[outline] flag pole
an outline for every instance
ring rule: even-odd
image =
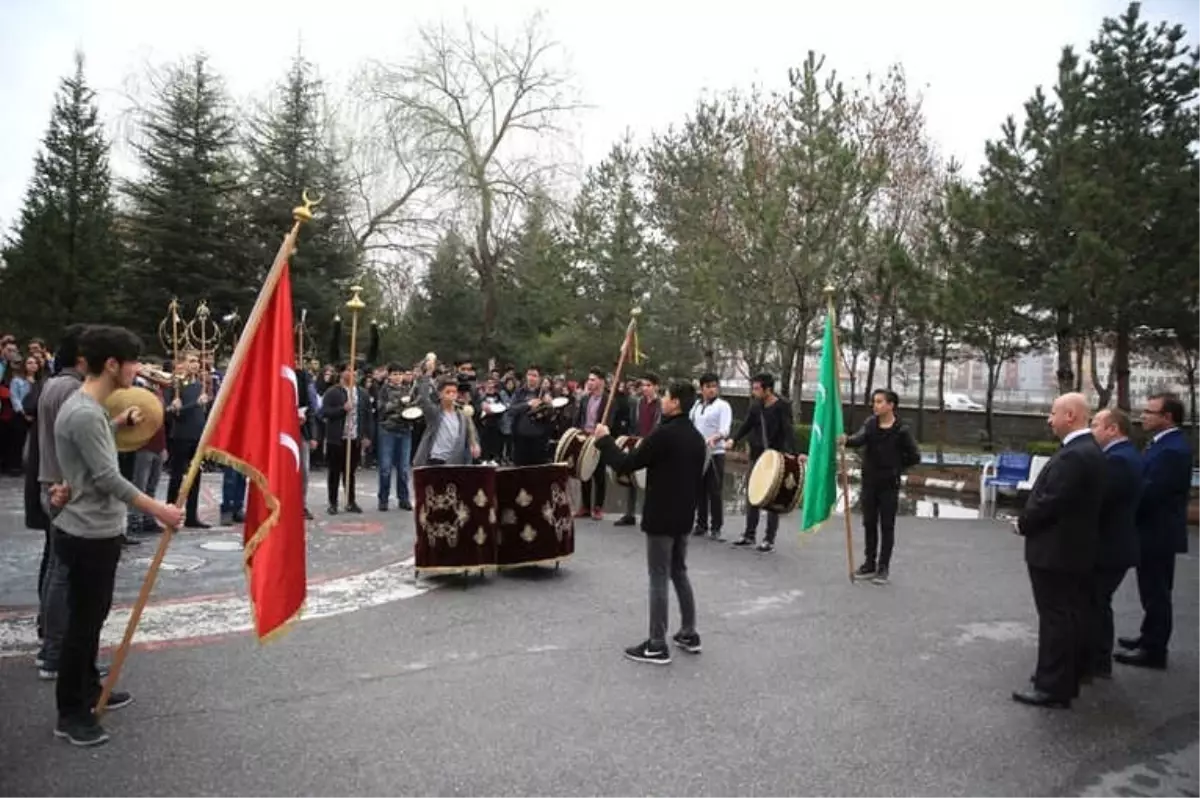
[[[629,350],[633,345],[634,337],[638,318],[642,312],[640,307],[633,307],[631,311],[631,317],[625,333],[624,341],[620,352],[609,394],[600,417],[600,423],[609,424],[609,413],[612,407],[619,385],[624,365],[629,356]]]
[[[843,509],[847,560],[848,578],[854,584],[853,546],[852,523],[850,511],[849,481],[844,443],[839,442],[839,465],[842,479]],[[827,312],[830,318],[834,349],[834,363],[837,375],[837,402],[841,404],[840,387],[840,376],[841,362],[836,311],[834,304],[834,296],[836,289],[830,284],[823,289],[827,302]],[[838,432],[840,438],[845,429]]]
[[[358,315],[366,306],[360,296],[363,289],[359,286],[351,286],[352,296],[346,303],[346,307],[351,310],[352,317],[351,326],[349,367],[354,375],[354,380],[352,388],[357,389],[357,354],[356,350]],[[347,505],[356,504],[356,498],[350,494],[350,488],[352,443],[357,444],[361,442],[361,438],[357,438],[353,441],[344,438],[346,451],[343,482],[346,492]],[[357,416],[358,410],[357,400],[352,410]],[[348,416],[343,422],[345,436],[345,426],[349,421]],[[348,392],[347,398],[348,402],[350,397]]]
[[[293,209],[294,225],[282,242],[231,358],[225,381],[230,384],[237,378],[250,345],[288,258],[294,250],[301,225],[313,218],[312,210],[321,200],[311,198],[303,192],[303,205]],[[171,527],[165,527],[127,624],[122,641],[116,652],[95,709],[95,715],[98,721],[106,709],[109,697],[119,677],[130,648],[133,637],[156,580],[170,542],[176,530]],[[218,390],[194,456],[182,481],[176,502],[181,507],[195,481],[199,478],[206,447],[231,392]]]

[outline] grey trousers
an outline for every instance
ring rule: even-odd
[[[161,477],[163,460],[161,454],[148,451],[139,451],[135,453],[133,476],[130,481],[139,489],[150,497],[156,497]],[[157,526],[155,519],[151,516],[135,509],[133,505],[129,505],[127,516],[127,531],[135,533],[155,530]]]
[[[675,537],[647,535],[647,560],[649,576],[649,639],[654,645],[665,644],[669,618],[669,595],[668,580],[673,584],[679,605],[681,616],[680,631],[685,634],[695,633],[696,611],[693,591],[687,574],[686,559],[688,536],[684,535]]]
[[[69,573],[67,567],[58,556],[54,546],[54,533],[49,535],[49,555],[46,573],[39,596],[43,630],[43,639],[38,658],[44,662],[45,669],[57,671],[68,619],[68,603]],[[58,515],[58,509],[50,506],[48,485],[43,484],[41,498],[43,509],[52,520]]]

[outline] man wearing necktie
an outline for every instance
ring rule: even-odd
[[[1025,538],[1025,556],[1039,621],[1037,664],[1032,687],[1015,691],[1011,696],[1017,702],[1040,707],[1067,708],[1078,693],[1080,679],[1084,676],[1091,587],[1106,474],[1105,457],[1088,430],[1088,407],[1084,395],[1074,392],[1057,398],[1047,422],[1062,445],[1039,475],[1013,531]]]
[[[1192,452],[1181,426],[1184,411],[1182,402],[1173,394],[1155,394],[1149,398],[1142,412],[1142,428],[1152,439],[1145,452],[1142,491],[1137,513],[1140,556],[1137,572],[1138,589],[1145,616],[1137,638],[1121,638],[1117,641],[1125,650],[1113,656],[1118,663],[1161,670],[1166,668],[1168,643],[1172,632],[1172,595],[1176,555],[1187,552],[1187,507],[1190,497]]]

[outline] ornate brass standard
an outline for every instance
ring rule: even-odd
[[[311,355],[305,350],[306,338],[311,346],[312,336],[306,325],[307,313],[307,309],[301,309],[299,319],[295,326],[296,342],[295,354],[297,368],[303,370],[308,360],[315,359],[315,353]]]
[[[169,302],[167,315],[160,322],[158,329],[159,340],[163,347],[165,354],[171,356],[173,365],[173,373],[178,375],[179,365],[179,350],[181,345],[186,345],[186,328],[179,314],[180,305],[176,297]]]
[[[214,395],[213,375],[212,371],[215,364],[216,352],[222,337],[222,329],[212,317],[206,301],[202,300],[198,306],[194,317],[186,326],[186,336],[190,347],[198,351],[203,375],[204,393],[210,397]]]
[[[356,414],[356,430],[357,426],[358,406],[357,385],[356,350],[358,317],[360,313],[366,306],[360,295],[363,289],[359,286],[351,286],[352,296],[346,303],[346,307],[351,313],[350,357],[349,361],[349,367],[355,376],[353,383],[356,399],[352,412]],[[349,492],[349,481],[351,466],[351,442],[347,439],[346,446],[346,459],[344,477],[345,488]],[[347,501],[355,501],[354,497],[347,495]],[[361,436],[362,431],[360,428],[357,433]],[[343,424],[350,422],[348,417]]]

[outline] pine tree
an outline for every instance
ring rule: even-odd
[[[83,54],[76,53],[74,73],[61,81],[42,148],[35,158],[34,171],[18,221],[4,247],[5,268],[0,272],[0,312],[18,333],[55,337],[65,325],[80,321],[112,321],[115,315],[113,297],[121,266],[120,247],[115,233],[108,145],[99,122],[95,94],[85,81]]]
[[[124,284],[130,311],[129,325],[148,335],[156,335],[157,325],[172,297],[178,297],[188,314],[204,299],[216,317],[240,308],[243,318],[257,294],[258,284],[247,264],[245,226],[238,209],[242,169],[236,157],[237,122],[219,77],[210,69],[204,56],[198,54],[189,63],[170,68],[153,104],[143,119],[142,140],[135,143],[144,176],[123,186],[131,208],[124,229],[134,277]]]
[[[297,54],[285,79],[278,85],[269,104],[259,110],[250,121],[246,145],[251,157],[245,208],[249,229],[246,243],[254,274],[265,275],[283,234],[291,224],[291,211],[305,191],[321,199],[313,221],[305,226],[299,247],[291,262],[294,307],[307,309],[316,322],[313,333],[323,337],[322,323],[344,301],[356,270],[356,251],[344,225],[347,204],[345,182],[336,152],[329,137],[323,106],[325,91],[310,62]]]
[[[500,313],[498,320],[497,351],[485,353],[506,362],[538,362],[550,369],[572,356],[561,332],[573,324],[575,305],[569,248],[551,219],[552,201],[540,192],[530,200],[524,221],[509,251],[506,279],[500,289]],[[589,364],[575,364],[587,368]]]
[[[439,243],[401,322],[403,340],[408,349],[411,360],[429,351],[436,352],[441,360],[448,361],[460,356],[472,357],[471,351],[478,346],[483,301],[474,272],[469,265],[466,243],[458,231],[452,229],[445,234]],[[477,353],[485,357],[492,356],[488,353]]]
[[[627,140],[614,146],[603,162],[590,170],[575,204],[571,237],[579,300],[576,318],[575,355],[587,358],[585,367],[605,364],[613,359],[613,352],[627,325],[631,308],[641,304],[654,283],[650,263],[650,249],[646,238],[643,202],[636,189],[642,159]]]

